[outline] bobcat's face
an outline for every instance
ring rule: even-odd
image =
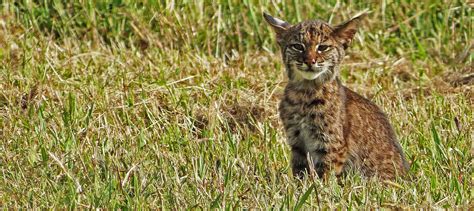
[[[338,68],[337,67],[344,56],[344,50],[342,44],[338,43],[332,35],[333,29],[328,25],[319,21],[306,21],[298,24],[289,28],[286,32],[282,34],[279,43],[282,50],[283,60],[291,78],[297,79],[316,80],[324,82],[334,77]]]
[[[345,54],[345,50],[356,32],[356,26],[360,16],[353,19],[337,27],[332,27],[326,23],[318,20],[306,21],[293,25],[291,25],[286,22],[268,15],[264,14],[265,19],[274,29],[277,35],[277,40],[282,52],[283,58],[289,78],[294,81],[309,80],[317,82],[319,84],[332,80],[338,73],[339,66]]]

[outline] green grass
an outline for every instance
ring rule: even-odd
[[[402,207],[473,208],[473,152],[473,26],[472,6],[464,1],[412,0],[380,1],[374,4],[363,1],[281,1],[224,0],[216,2],[205,1],[147,1],[143,3],[131,1],[45,1],[6,1],[2,2],[0,17],[0,205],[4,208],[166,208],[170,209],[203,208],[231,209],[236,208],[327,208]],[[311,177],[301,180],[293,178],[289,166],[289,153],[277,112],[278,100],[286,81],[272,31],[261,18],[263,10],[292,22],[305,19],[318,18],[338,23],[365,9],[370,11],[350,49],[341,73],[342,80],[351,88],[375,101],[389,116],[408,158],[412,163],[409,178],[391,183],[364,179],[356,174],[347,176],[338,183],[334,177],[325,182]]]

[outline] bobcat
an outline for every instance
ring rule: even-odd
[[[284,21],[264,13],[264,17],[276,33],[276,39],[280,47],[287,75],[289,80],[279,107],[280,117],[286,130],[287,142],[291,148],[291,163],[293,174],[301,178],[307,170],[315,170],[319,177],[327,176],[329,170],[335,171],[336,177],[353,169],[359,171],[364,177],[378,177],[384,179],[394,179],[397,175],[406,173],[408,166],[401,147],[385,114],[375,104],[341,84],[338,76],[341,62],[349,45],[355,34],[360,21],[366,15],[360,15],[340,25],[333,27],[320,20],[311,20],[292,25]]]

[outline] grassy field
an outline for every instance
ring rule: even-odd
[[[296,0],[289,1],[248,0],[190,1],[154,0],[140,2],[115,0],[93,1],[17,1],[5,0],[0,8],[0,208],[163,208],[167,209],[204,208],[232,209],[237,208],[278,208],[289,209],[395,207],[474,208],[473,137],[474,72],[473,67],[473,5],[464,1],[432,0],[328,1],[324,2]],[[276,108],[286,80],[273,34],[262,18],[263,10],[292,22],[316,18],[336,24],[365,9],[370,11],[347,55],[341,74],[342,81],[352,89],[373,100],[387,112],[411,164],[409,179],[390,182],[368,180],[356,175],[349,175],[338,183],[334,177],[325,182],[311,177],[300,180],[292,177],[289,165],[289,152]]]

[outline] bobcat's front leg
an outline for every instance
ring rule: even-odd
[[[307,171],[308,167],[308,162],[307,157],[305,151],[299,146],[294,146],[296,145],[292,146],[291,147],[291,168],[292,166],[293,175],[297,177],[302,178],[305,172]]]

